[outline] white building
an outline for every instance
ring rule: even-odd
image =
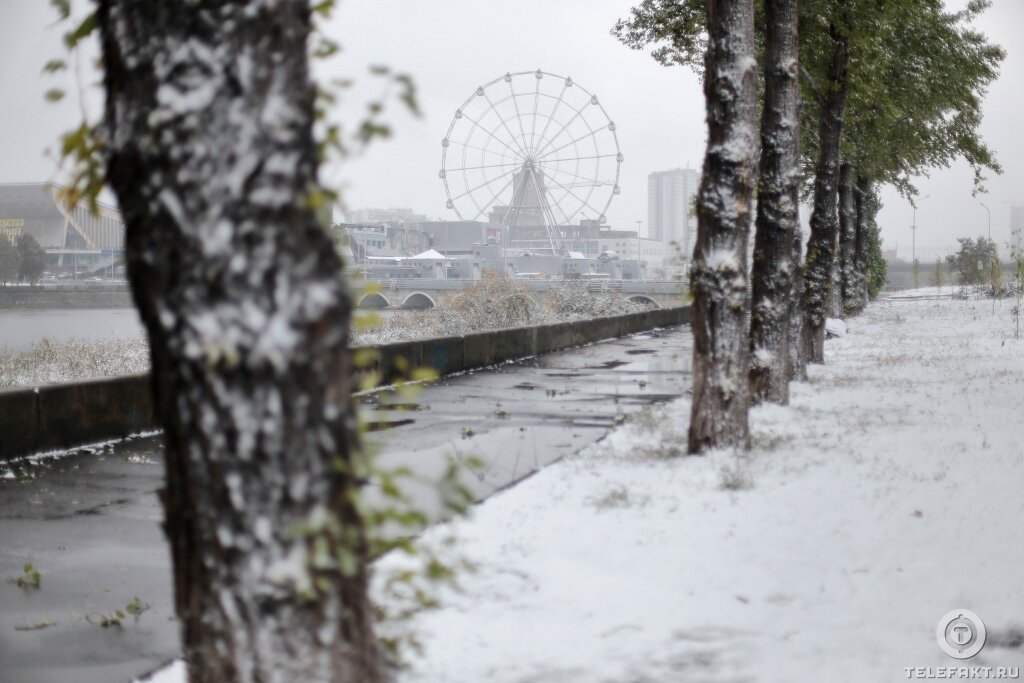
[[[1011,209],[1010,227],[1011,243],[1017,254],[1021,254],[1024,243],[1024,205],[1013,205]]]
[[[684,254],[689,254],[692,248],[696,227],[696,219],[691,214],[691,206],[698,190],[699,182],[699,175],[696,170],[678,168],[649,174],[648,185],[648,238],[668,244],[675,242]]]
[[[670,274],[679,270],[682,266],[682,260],[679,253],[674,245],[654,239],[638,238],[638,232],[620,230],[602,230],[597,238],[598,252],[614,252],[623,260],[640,260],[647,264],[649,273],[660,270]]]

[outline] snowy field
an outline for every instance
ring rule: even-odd
[[[999,667],[1024,667],[1024,431],[1020,427],[1024,396],[1024,343],[1015,339],[1011,302],[957,301],[926,298],[878,302],[848,324],[847,336],[826,342],[827,365],[810,368],[810,382],[794,385],[790,407],[759,407],[752,412],[753,450],[743,455],[721,452],[698,458],[669,457],[685,447],[686,401],[649,410],[582,454],[556,464],[477,507],[471,518],[433,528],[421,542],[438,544],[454,535],[460,552],[478,567],[461,578],[461,591],[443,594],[444,606],[415,619],[424,652],[400,679],[404,683],[650,683],[750,681],[900,681],[970,668],[995,678]],[[937,647],[938,619],[954,608],[971,609],[986,622],[989,643],[979,655],[967,662],[950,658]],[[161,680],[183,681],[181,665]]]
[[[472,518],[433,530],[427,540],[452,533],[479,570],[462,579],[462,593],[446,595],[444,608],[418,618],[424,653],[403,681],[538,683],[753,681],[907,681],[907,667],[933,667],[1024,666],[1024,428],[1024,342],[1014,340],[1010,302],[970,301],[906,300],[876,303],[849,324],[848,335],[826,343],[827,365],[810,368],[810,382],[794,385],[791,407],[758,407],[752,414],[753,450],[739,458],[724,452],[701,458],[665,458],[685,445],[686,401],[674,403],[622,428],[579,456],[549,467],[521,485],[482,504]],[[988,625],[988,646],[967,663],[945,656],[936,643],[937,621],[954,607],[975,611]]]

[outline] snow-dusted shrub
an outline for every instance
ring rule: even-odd
[[[407,311],[378,314],[359,311],[353,329],[353,344],[365,346],[428,337],[461,335],[483,330],[524,326],[637,312],[648,308],[614,292],[588,292],[585,283],[569,283],[540,292],[533,292],[523,283],[496,277],[486,277],[474,285],[449,295],[437,307],[424,311]],[[127,338],[88,341],[76,340],[61,342],[43,338],[28,351],[15,352],[0,348],[0,388],[67,382],[91,378],[143,373],[149,370],[149,350],[144,338]],[[375,321],[365,324],[359,321],[374,317]]]
[[[531,291],[524,283],[492,276],[484,278],[472,286],[449,295],[434,308],[424,311],[377,315],[377,324],[355,331],[352,342],[357,345],[369,345],[427,337],[457,335],[486,330],[618,315],[646,310],[649,306],[634,302],[617,292],[589,292],[585,283],[565,283],[540,292]]]
[[[32,346],[29,351],[17,352],[0,349],[0,388],[56,383],[91,378],[143,373],[149,370],[149,349],[144,338],[128,338],[88,341],[74,339],[62,342],[44,338]]]

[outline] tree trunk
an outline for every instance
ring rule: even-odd
[[[802,336],[803,314],[802,304],[803,284],[803,270],[801,266],[804,255],[802,230],[797,224],[793,235],[791,256],[793,267],[792,289],[788,303],[788,313],[789,327],[787,344],[788,350],[787,376],[791,380],[803,381],[807,379],[806,366],[806,360],[803,355]],[[798,188],[794,192],[794,201],[799,202]]]
[[[311,18],[307,1],[199,3],[188,0],[100,0],[98,16],[105,73],[108,176],[126,221],[127,262],[133,295],[149,337],[156,408],[166,443],[165,529],[172,548],[176,612],[182,624],[183,647],[192,683],[315,681],[372,683],[383,680],[367,596],[367,541],[356,503],[358,472],[347,349],[350,306],[339,259],[307,198],[317,185],[317,151],[313,136],[314,93],[306,57]]]
[[[764,0],[766,35],[764,65],[764,101],[762,113],[760,175],[753,260],[750,344],[751,348],[750,388],[752,401],[765,400],[782,404],[788,403],[789,361],[789,309],[794,267],[792,248],[794,233],[798,233],[798,178],[800,93],[798,75],[798,3],[794,0]]]
[[[823,363],[825,326],[838,227],[837,204],[837,186],[842,126],[847,90],[847,72],[849,60],[849,41],[845,33],[840,33],[833,23],[830,32],[834,45],[829,83],[823,104],[819,135],[820,150],[815,172],[813,209],[810,221],[810,235],[804,267],[802,354],[807,363]]]
[[[844,162],[840,169],[838,194],[839,200],[840,249],[838,271],[840,275],[838,291],[840,298],[840,315],[844,316],[854,310],[857,289],[856,278],[856,253],[857,221],[855,201],[855,182],[853,165]]]
[[[833,261],[831,269],[827,308],[827,318],[842,318],[842,275],[841,262],[842,256],[841,252],[842,244],[842,216],[840,212],[838,227],[835,234],[836,238],[833,247]]]
[[[870,239],[869,230],[869,210],[868,205],[870,200],[871,186],[870,180],[865,176],[857,175],[853,194],[855,213],[855,255],[854,262],[855,272],[851,289],[850,302],[850,313],[855,315],[863,311],[868,302],[867,275]]]
[[[687,449],[693,454],[714,446],[748,446],[749,360],[747,270],[747,249],[757,148],[756,131],[756,61],[753,54],[753,0],[709,0],[707,7],[709,35],[704,86],[707,105],[708,141],[697,205],[698,229],[691,275],[693,298],[694,363],[693,396]]]

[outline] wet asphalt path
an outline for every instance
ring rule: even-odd
[[[0,683],[106,683],[128,681],[177,655],[177,625],[173,618],[169,555],[160,526],[162,514],[157,496],[163,475],[160,436],[150,436],[0,469]],[[382,465],[409,465],[424,482],[439,478],[452,458],[464,460],[471,456],[483,463],[466,482],[479,500],[596,441],[626,416],[650,404],[669,400],[689,389],[692,347],[689,328],[682,327],[634,335],[441,380],[414,392],[386,390],[362,397],[374,427],[367,438],[379,448]],[[136,597],[149,608],[137,618],[127,614],[120,627],[99,627],[101,617],[124,609]],[[433,486],[423,482],[413,492],[419,505],[434,517],[442,512]],[[42,572],[40,589],[20,588],[13,581],[30,561]]]

